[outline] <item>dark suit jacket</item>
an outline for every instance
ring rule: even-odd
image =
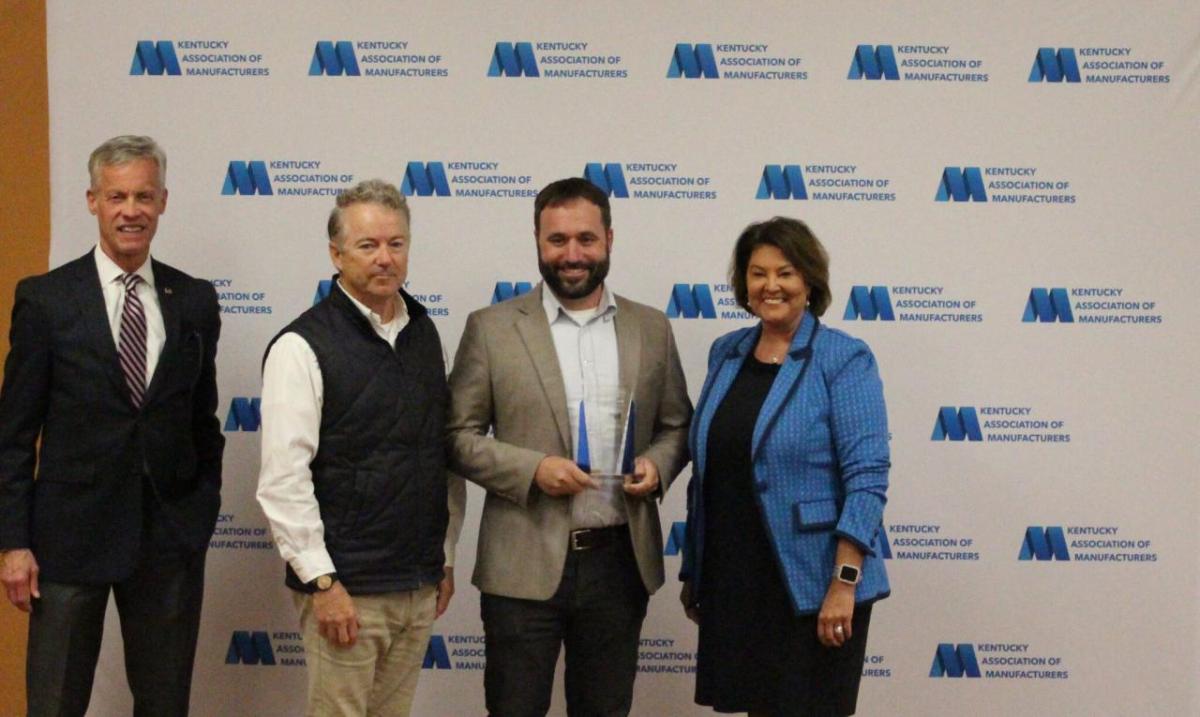
[[[0,549],[31,548],[44,580],[73,583],[117,582],[131,574],[141,556],[202,551],[212,534],[220,504],[220,470],[224,441],[216,414],[215,354],[220,325],[219,308],[213,286],[154,260],[151,264],[167,337],[140,411],[131,405],[119,363],[92,252],[44,275],[23,279],[16,288],[9,350],[0,397]]]

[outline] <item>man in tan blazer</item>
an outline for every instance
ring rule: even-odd
[[[491,715],[545,714],[549,707],[556,662],[562,645],[567,649],[566,694],[570,714],[623,715],[629,712],[637,663],[637,647],[648,598],[663,582],[662,535],[656,504],[687,461],[686,436],[692,410],[671,328],[662,312],[612,294],[605,285],[613,239],[608,197],[585,179],[571,178],[548,184],[535,200],[535,237],[543,283],[530,293],[470,314],[451,373],[450,467],[487,490],[473,581],[480,590],[486,641],[485,699]]]

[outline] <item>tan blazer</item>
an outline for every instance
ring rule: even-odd
[[[451,469],[486,489],[473,582],[482,592],[523,599],[548,600],[558,588],[568,547],[570,524],[570,498],[545,495],[532,480],[536,469],[544,455],[573,456],[564,383],[542,300],[542,285],[532,292],[474,312],[468,318],[450,377],[452,400],[448,429]],[[670,325],[663,312],[618,296],[615,321],[621,388],[631,392],[637,406],[635,451],[657,464],[661,480],[660,494],[641,498],[625,495],[631,533],[640,574],[647,591],[652,593],[664,583],[662,534],[656,503],[688,461],[686,442],[692,408]]]

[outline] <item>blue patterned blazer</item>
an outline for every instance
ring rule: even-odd
[[[768,536],[782,568],[796,614],[818,613],[833,574],[837,538],[849,539],[864,552],[863,579],[856,590],[856,603],[888,596],[890,588],[880,550],[880,533],[890,465],[887,421],[882,386],[873,354],[864,342],[824,326],[806,311],[788,353],[755,422],[751,450],[755,488]],[[706,510],[720,510],[720,506],[705,506],[703,482],[711,477],[705,474],[708,433],[715,413],[748,356],[752,354],[762,329],[760,325],[737,330],[717,339],[710,350],[708,371],[689,434],[694,473],[688,488],[688,518],[681,578],[693,580],[692,596],[699,596]]]

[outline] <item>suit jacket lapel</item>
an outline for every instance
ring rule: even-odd
[[[616,296],[617,312],[614,320],[618,354],[620,395],[625,397],[624,405],[620,407],[621,416],[619,426],[627,426],[629,401],[635,399],[638,386],[639,368],[641,361],[642,341],[641,328],[632,310],[626,304],[626,300]],[[635,451],[644,447],[636,434],[634,439]]]
[[[736,378],[748,353],[752,352],[759,333],[759,328],[755,327],[728,347],[722,361],[707,379],[712,384],[703,389],[700,402],[701,410],[693,419],[693,427],[697,434],[691,439],[695,445],[695,458],[696,474],[704,476],[707,456],[707,441],[712,419]]]
[[[176,304],[175,295],[176,287],[166,278],[166,272],[162,271],[158,262],[152,260],[152,268],[154,275],[156,292],[165,329],[165,340],[143,401],[143,406],[150,402],[163,381],[172,357],[176,354],[180,339],[180,321],[179,308]]]
[[[800,326],[793,337],[787,358],[780,370],[760,411],[753,435],[751,457],[753,463],[765,438],[785,404],[792,395],[812,358],[812,351],[809,341],[817,327],[816,321],[809,313],[805,312]]]
[[[530,292],[523,297],[510,301],[520,301],[515,327],[537,373],[565,448],[570,451],[574,444],[570,434],[570,426],[567,412],[565,388],[556,351],[542,304],[542,289],[540,285],[537,290]]]
[[[75,303],[80,313],[81,321],[89,336],[89,341],[96,350],[103,370],[123,397],[128,401],[129,392],[120,366],[116,345],[113,340],[112,329],[106,309],[106,303],[93,256],[90,252],[76,262],[76,280],[73,287],[75,294]]]

